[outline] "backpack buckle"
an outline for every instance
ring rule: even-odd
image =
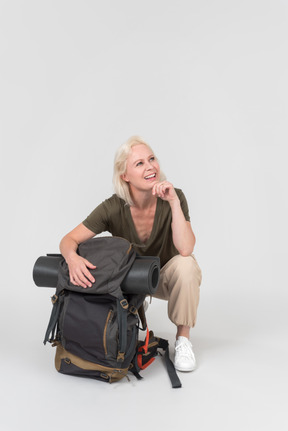
[[[137,309],[136,307],[132,305],[133,306],[130,306],[129,310],[132,314],[137,315],[138,310]]]
[[[123,362],[125,357],[125,354],[122,352],[118,352],[117,361],[118,362]]]
[[[51,298],[52,303],[53,305],[57,302],[58,298],[58,296],[57,295],[53,295]]]
[[[122,299],[120,302],[121,307],[126,310],[128,309],[129,305],[127,300],[126,299]]]

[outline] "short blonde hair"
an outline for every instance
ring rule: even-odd
[[[148,143],[144,141],[141,137],[137,136],[131,136],[125,143],[120,146],[115,155],[114,161],[114,165],[113,180],[114,190],[117,196],[123,199],[129,206],[133,206],[132,198],[130,192],[129,184],[120,177],[126,172],[127,159],[131,151],[132,147],[138,145],[142,144],[147,146],[150,150],[153,155],[154,152]],[[160,171],[160,181],[165,180],[165,175]],[[157,161],[159,160],[155,157]]]

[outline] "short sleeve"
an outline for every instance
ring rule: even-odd
[[[105,231],[109,231],[109,221],[107,209],[107,203],[108,202],[104,201],[94,209],[82,223],[86,227],[97,235],[98,234]]]
[[[185,219],[190,222],[190,218],[188,204],[185,196],[181,189],[176,189],[176,192],[179,198],[181,206]]]

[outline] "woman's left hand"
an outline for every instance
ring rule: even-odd
[[[174,187],[170,182],[166,181],[162,181],[155,184],[152,189],[152,194],[161,198],[161,199],[169,202],[179,198],[178,197],[175,191]]]

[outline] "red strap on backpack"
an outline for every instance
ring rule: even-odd
[[[145,342],[143,345],[138,348],[137,359],[137,364],[139,367],[142,370],[148,367],[155,359],[154,357],[153,357],[144,364],[143,363],[143,355],[147,354],[148,353],[149,337],[149,330],[147,326],[147,330]]]

